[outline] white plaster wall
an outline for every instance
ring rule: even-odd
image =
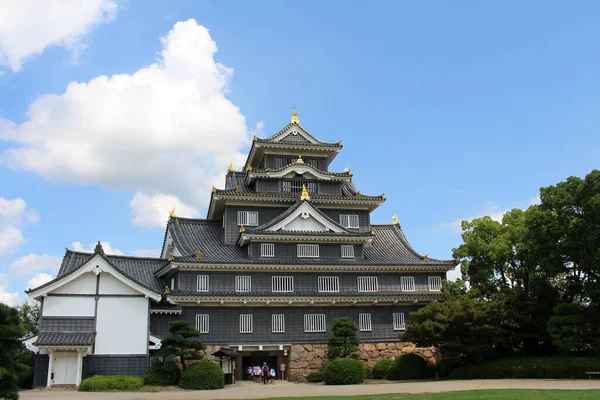
[[[83,274],[77,278],[54,290],[50,293],[73,294],[96,294],[96,276],[93,272],[88,272]]]
[[[286,230],[293,230],[314,231],[326,231],[327,229],[325,226],[311,217],[305,219],[299,216],[286,225],[283,229]]]
[[[95,301],[93,296],[48,296],[44,299],[43,312],[43,316],[94,316],[95,306]]]
[[[109,273],[102,273],[100,275],[99,294],[141,294],[139,292],[122,282],[118,279]]]
[[[148,349],[148,328],[149,300],[145,298],[119,297],[101,297],[98,304],[97,327],[95,354],[146,354]]]

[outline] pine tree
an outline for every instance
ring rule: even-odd
[[[358,345],[360,342],[357,336],[358,328],[352,319],[347,317],[334,319],[332,330],[334,335],[330,337],[328,341],[328,358],[330,361],[337,358],[356,357],[359,350]]]
[[[15,356],[20,350],[22,345],[20,340],[24,333],[17,310],[0,303],[0,398],[11,400],[15,400],[19,398],[18,389],[19,377],[22,367],[16,360]]]
[[[162,348],[161,353],[166,356],[173,355],[180,358],[183,371],[187,368],[186,361],[191,360],[197,360],[202,358],[200,351],[206,347],[198,340],[191,339],[202,335],[199,331],[191,328],[190,324],[186,321],[181,320],[179,321],[171,321],[169,324],[169,329],[170,335],[162,340]]]

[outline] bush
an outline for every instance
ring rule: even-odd
[[[375,379],[389,379],[391,369],[395,361],[391,359],[382,359],[375,364],[372,371],[372,377]]]
[[[449,377],[450,371],[460,366],[465,362],[459,357],[448,357],[443,359],[436,365],[436,371],[439,377],[445,378]]]
[[[188,366],[181,376],[179,386],[184,389],[199,390],[209,390],[220,389],[224,387],[224,374],[220,366],[215,363],[207,361],[200,361]]]
[[[337,385],[358,384],[363,382],[365,377],[365,366],[360,360],[352,358],[338,358],[328,363],[325,368],[324,373],[324,382],[328,385]]]
[[[585,371],[600,371],[600,358],[588,357],[533,357],[529,358],[509,358],[493,360],[479,364],[469,364],[461,366],[451,371],[449,375],[450,379],[492,379],[515,378],[542,379],[578,379],[585,378]]]
[[[79,387],[79,391],[90,392],[119,391],[133,391],[137,390],[143,386],[143,378],[135,376],[116,375],[112,376],[94,376],[83,380]]]
[[[158,361],[153,361],[149,368],[146,369],[144,376],[144,384],[151,386],[165,386],[178,385],[180,377],[179,371],[177,367],[174,363],[169,363]]]
[[[435,371],[432,367],[430,367],[424,359],[418,355],[410,353],[409,354],[405,354],[395,359],[394,363],[390,371],[389,379],[396,380],[406,380],[421,379],[433,376]]]
[[[365,379],[372,379],[373,375],[372,369],[368,367],[366,367],[365,370]]]
[[[311,372],[313,373],[309,373],[306,378],[308,382],[313,383],[323,382],[324,380],[324,374],[321,372]]]

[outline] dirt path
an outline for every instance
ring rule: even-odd
[[[82,399],[105,400],[173,400],[254,399],[280,397],[335,396],[378,394],[441,392],[486,389],[556,389],[571,390],[594,389],[600,390],[600,380],[524,380],[488,380],[454,381],[413,382],[401,383],[381,383],[345,386],[324,386],[320,384],[297,384],[282,382],[266,386],[260,384],[245,382],[216,391],[180,391],[176,390],[153,393],[87,393],[70,390],[37,390],[21,392],[21,400],[57,400]]]

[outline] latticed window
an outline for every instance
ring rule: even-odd
[[[204,292],[210,291],[209,290],[209,276],[205,275],[198,275],[197,278],[197,291]]]
[[[410,276],[408,277],[401,277],[401,290],[404,291],[415,291],[415,284],[414,277]]]
[[[378,284],[377,277],[357,277],[357,283],[358,291],[361,292],[377,292],[378,290]]]
[[[272,317],[272,333],[285,333],[284,315],[285,314],[273,314]]]
[[[359,313],[359,330],[362,331],[370,331],[372,330],[371,319],[371,314],[369,313]]]
[[[305,332],[325,332],[326,330],[325,318],[325,314],[304,314],[304,328]]]
[[[249,276],[236,276],[236,280],[235,285],[236,292],[250,292],[251,290],[251,277]]]
[[[341,245],[341,257],[344,258],[354,258],[354,246],[352,245]]]
[[[299,194],[302,192],[303,184],[307,189],[310,194],[317,194],[318,188],[317,182],[313,181],[295,180],[281,180],[281,193],[290,193]]]
[[[405,326],[404,313],[393,313],[393,329],[396,330],[405,330]]]
[[[258,212],[254,211],[238,211],[237,216],[237,225],[252,226],[258,226]]]
[[[253,333],[253,316],[250,314],[241,314],[240,317],[240,333]]]
[[[429,289],[431,291],[441,291],[442,287],[442,281],[441,277],[437,276],[430,276],[432,277],[428,277]]]
[[[340,222],[340,226],[341,225],[346,228],[359,228],[359,216],[355,214],[340,214],[339,218]]]
[[[298,244],[297,247],[297,251],[298,257],[319,257],[319,245],[313,244]]]
[[[293,276],[272,276],[272,292],[293,292]]]
[[[261,244],[261,257],[274,257],[275,255],[275,251],[274,244],[262,243]]]
[[[318,291],[321,292],[339,292],[339,277],[319,277],[318,280]]]
[[[197,314],[196,317],[196,330],[197,330],[201,333],[209,333],[209,315],[205,314]]]

